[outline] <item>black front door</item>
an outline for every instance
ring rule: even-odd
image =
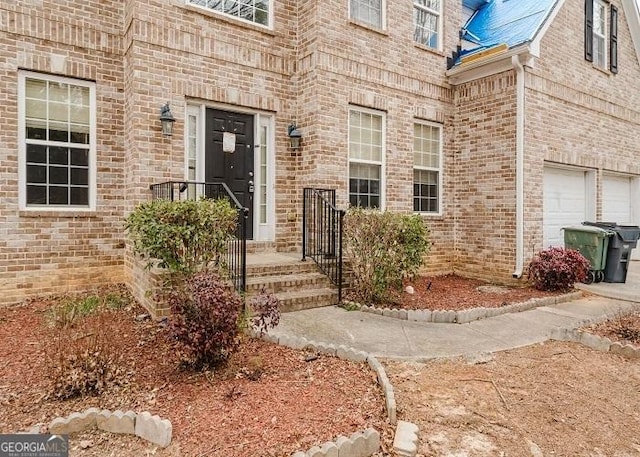
[[[206,109],[205,182],[225,182],[241,204],[250,210],[247,222],[247,239],[253,239],[253,202],[254,180],[254,117],[250,115],[223,111],[214,109]]]

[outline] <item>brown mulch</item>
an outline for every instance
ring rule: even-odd
[[[173,426],[173,443],[163,451],[135,437],[89,431],[72,437],[72,455],[90,456],[125,455],[190,456],[283,456],[371,427],[385,433],[386,425],[383,395],[371,370],[363,363],[357,364],[322,355],[308,361],[307,353],[247,338],[224,368],[214,372],[196,373],[182,368],[166,336],[166,329],[155,321],[139,319],[144,310],[135,305],[125,308],[116,314],[118,334],[113,335],[115,347],[126,357],[127,382],[119,386],[111,386],[99,396],[77,398],[63,401],[52,398],[44,357],[43,317],[51,301],[41,300],[32,303],[0,309],[0,433],[10,433],[26,429],[38,423],[45,424],[54,418],[93,407],[115,410],[148,411],[170,420]]]
[[[627,315],[622,315],[598,324],[594,324],[584,328],[588,332],[593,333],[602,337],[607,337],[613,341],[625,344],[630,344],[640,346],[640,311],[635,312]]]
[[[397,294],[389,305],[381,305],[405,309],[446,310],[455,311],[479,307],[496,308],[526,301],[531,298],[539,298],[558,295],[562,292],[549,292],[537,290],[531,286],[517,287],[493,284],[479,280],[466,278],[453,274],[436,276],[419,276],[415,280],[406,282],[405,286],[413,287],[415,293],[411,294],[403,291]]]
[[[386,362],[387,372],[395,390],[399,419],[416,423],[420,430],[419,456],[457,456],[480,457],[511,456],[560,456],[564,457],[599,456],[640,456],[640,362],[604,352],[599,352],[575,343],[550,342],[543,344],[497,353],[492,360],[482,364],[471,365],[462,360],[433,361],[425,364]]]

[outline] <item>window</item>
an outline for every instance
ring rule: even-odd
[[[239,19],[266,26],[270,25],[271,0],[187,0],[187,3],[201,7],[216,12]]]
[[[602,0],[585,0],[585,59],[601,69],[608,69],[614,74],[618,72],[617,51],[617,23],[618,11],[616,7],[607,3]]]
[[[593,7],[593,63],[602,68],[606,68],[607,53],[605,46],[607,33],[606,26],[606,11],[605,4],[599,0],[595,0]]]
[[[349,117],[349,197],[351,205],[367,208],[383,208],[382,193],[383,160],[384,154],[384,119],[382,114],[369,110],[351,109]]]
[[[258,176],[257,176],[259,184],[259,224],[266,224],[268,211],[267,200],[268,194],[267,196],[268,158],[268,131],[266,125],[261,125],[259,131],[260,144],[259,153],[259,163]]]
[[[441,0],[414,0],[414,40],[419,43],[433,49],[440,50],[441,22]]]
[[[372,26],[380,29],[384,28],[384,0],[350,0],[350,18],[357,21],[368,24]]]
[[[414,212],[440,213],[440,197],[441,159],[442,153],[441,126],[428,123],[414,123],[414,130]]]
[[[20,208],[83,208],[94,209],[95,203],[95,83],[25,72],[21,72],[19,82],[20,110],[19,114],[20,154]]]

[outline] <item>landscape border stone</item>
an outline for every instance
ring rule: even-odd
[[[354,301],[349,301],[343,302],[346,308],[379,315],[386,317],[419,322],[442,323],[450,324],[455,323],[461,324],[514,312],[521,312],[540,307],[563,303],[581,298],[583,294],[580,290],[566,294],[555,296],[536,298],[532,298],[524,302],[516,303],[501,307],[491,308],[479,307],[456,311],[450,310],[409,310],[389,308],[382,308],[371,305],[363,305]]]
[[[47,429],[50,434],[67,434],[76,433],[94,427],[104,431],[119,434],[127,434],[134,435],[165,448],[170,444],[172,437],[172,425],[170,421],[145,411],[137,414],[133,411],[125,411],[117,410],[112,412],[106,409],[90,408],[82,412],[74,412],[65,417],[57,417],[50,422]]]
[[[418,439],[418,427],[413,423],[402,421],[398,421],[393,444],[393,449],[398,457],[415,457],[417,453]]]
[[[562,328],[553,328],[550,333],[549,338],[553,340],[560,341],[576,342],[601,352],[610,352],[631,359],[640,359],[640,347],[629,344],[623,344],[619,342],[613,342],[608,338],[593,334],[580,329]]]
[[[327,344],[308,340],[303,337],[291,337],[286,335],[280,336],[250,332],[253,337],[261,338],[266,341],[295,349],[303,349],[328,355],[355,362],[366,362],[370,368],[376,375],[377,380],[385,396],[385,406],[387,413],[387,417],[391,425],[397,425],[397,408],[393,386],[389,380],[383,365],[373,355],[342,345]],[[363,431],[353,433],[350,437],[340,436],[333,442],[328,442],[320,446],[315,446],[307,451],[298,451],[291,457],[369,457],[380,449],[380,433],[371,427]],[[417,441],[417,426],[413,424],[404,422],[415,427]]]

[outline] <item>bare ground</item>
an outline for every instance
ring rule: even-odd
[[[471,365],[462,360],[435,361],[425,364],[387,363],[390,379],[396,390],[400,418],[417,424],[421,431],[420,456],[459,457],[510,456],[516,457],[567,456],[640,456],[640,362],[597,351],[572,343],[549,342],[545,344],[499,353],[488,363]]]

